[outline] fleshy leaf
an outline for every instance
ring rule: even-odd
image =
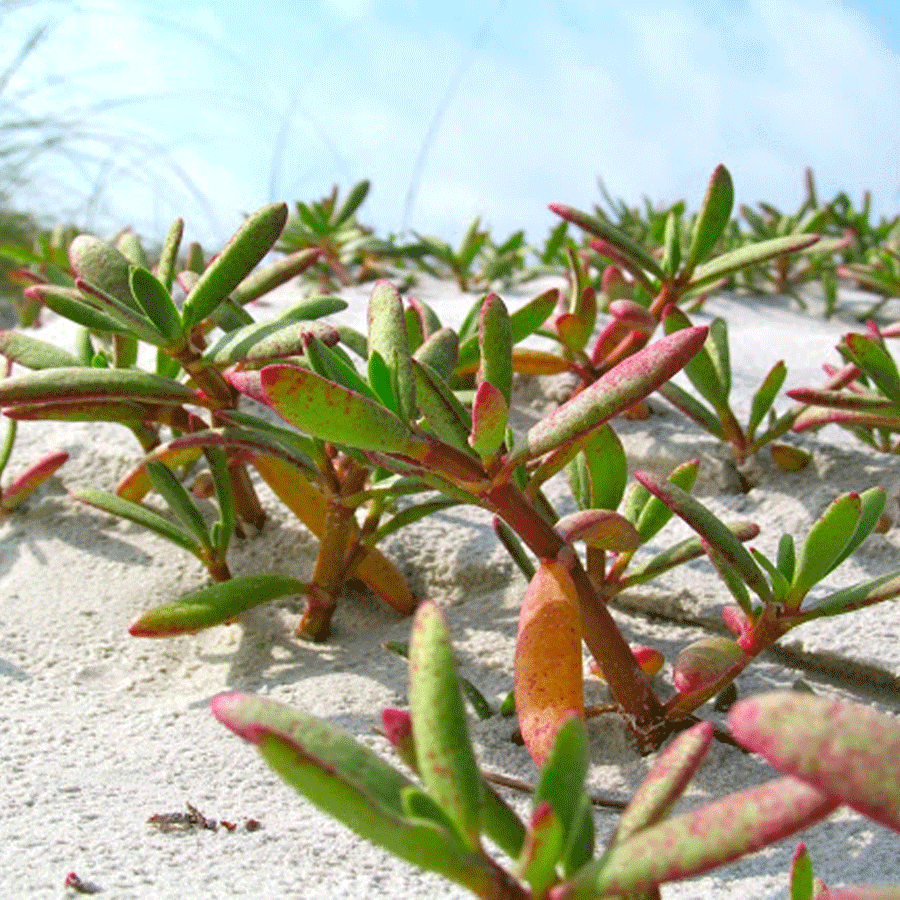
[[[621,502],[628,476],[624,449],[617,435],[610,426],[606,425],[598,429],[590,438],[579,453],[567,466],[567,473],[574,497],[582,509],[590,508],[615,510]]]
[[[379,280],[373,288],[368,309],[368,342],[370,381],[376,387],[371,375],[373,357],[380,357],[386,367],[389,377],[390,392],[393,397],[396,410],[403,420],[408,421],[412,418],[415,407],[415,382],[402,303],[398,290],[388,280]]]
[[[329,347],[338,343],[339,335],[333,327],[324,322],[307,322],[276,320],[267,322],[257,322],[227,333],[204,353],[204,363],[221,368],[240,362],[258,362],[302,354],[311,337],[315,337]]]
[[[359,394],[327,380],[312,372],[287,365],[270,365],[261,371],[262,387],[270,404],[284,419],[308,434],[331,442],[365,450],[414,456],[421,450],[423,442],[400,418],[384,407]]]
[[[713,727],[710,722],[701,722],[680,735],[655,761],[622,814],[613,842],[617,844],[645,828],[656,824],[666,817],[674,804],[680,797],[705,757],[712,739]]]
[[[263,574],[246,576],[215,584],[172,602],[161,605],[142,614],[129,628],[129,634],[138,637],[167,637],[192,633],[229,621],[248,609],[287,595],[302,595],[307,589],[307,585],[295,579],[276,574]]]
[[[469,450],[468,438],[471,430],[471,417],[469,413],[457,399],[439,373],[425,362],[414,358],[413,365],[416,381],[417,403],[429,426],[441,440],[465,452]]]
[[[720,164],[715,169],[710,179],[704,199],[694,225],[686,267],[689,271],[693,271],[697,263],[703,261],[710,254],[729,221],[734,200],[734,191],[731,176],[726,167]]]
[[[180,314],[168,291],[159,280],[143,267],[133,267],[130,273],[130,287],[133,299],[144,312],[168,344],[174,345],[183,339],[183,330]]]
[[[320,254],[317,248],[307,248],[285,256],[262,269],[247,276],[230,292],[231,301],[239,306],[244,306],[307,270],[319,259]],[[327,304],[330,308],[327,312],[337,312],[346,307],[346,302],[335,298],[327,298],[335,302]],[[296,318],[315,318],[315,315],[301,315]],[[319,315],[328,314],[324,312]]]
[[[469,737],[464,704],[449,639],[442,615],[433,603],[423,603],[414,620],[410,648],[410,702],[416,755],[420,775],[429,793],[454,822],[462,840],[473,849],[479,846],[481,830],[482,781]]]
[[[698,352],[706,338],[707,328],[696,327],[683,330],[659,340],[623,361],[541,420],[528,431],[524,449],[516,453],[534,458],[582,436],[650,394],[679,370]]]
[[[674,684],[679,693],[695,693],[709,690],[744,656],[744,652],[736,642],[723,636],[709,636],[698,640],[684,648],[679,654],[674,665]]]
[[[500,393],[508,406],[511,396],[512,374],[512,338],[509,314],[504,303],[497,295],[492,293],[487,295],[482,306],[479,323],[479,339],[480,361],[478,373],[478,384],[489,383]]]
[[[572,880],[570,897],[585,900],[608,895],[627,895],[651,889],[658,885],[698,875],[781,840],[826,817],[839,804],[796,779],[784,778],[746,789],[641,830],[615,846],[601,859],[584,867]]]
[[[264,758],[283,779],[318,807],[363,837],[413,865],[439,873],[482,895],[492,887],[492,874],[482,857],[463,847],[455,836],[429,822],[408,819],[402,803],[402,791],[414,785],[375,754],[345,733],[311,716],[270,701],[239,694],[228,694],[213,698],[212,709],[217,718],[242,737],[257,744]]]
[[[845,804],[895,831],[900,831],[900,769],[896,766],[900,752],[900,721],[866,706],[790,691],[779,691],[741,701],[732,708],[728,719],[733,735],[743,746],[760,754],[776,769],[801,779],[838,802]]]
[[[785,381],[787,370],[783,361],[778,361],[769,372],[755,393],[752,399],[750,416],[748,421],[747,432],[748,438],[752,440],[759,426],[772,406],[777,395]]]
[[[229,295],[263,258],[274,245],[284,226],[288,213],[286,204],[279,203],[266,206],[249,216],[216,258],[206,267],[190,291],[184,303],[182,314],[185,327],[191,328],[204,320]]]
[[[895,402],[900,402],[900,374],[894,361],[881,344],[862,334],[852,333],[846,336],[845,341],[847,347],[860,368],[889,399]]]
[[[544,896],[546,891],[556,880],[556,866],[564,850],[564,827],[556,810],[549,803],[545,802],[538,805],[532,814],[527,830],[525,842],[517,867],[517,874],[528,883],[534,896]]]
[[[32,494],[69,459],[69,454],[65,451],[59,451],[48,455],[29,466],[18,474],[4,489],[0,490],[0,514],[9,512],[16,508]]]
[[[1,331],[0,336],[0,355],[28,369],[37,370],[79,366],[83,365],[77,357],[49,343],[17,331]]]
[[[583,718],[583,672],[581,642],[581,623],[576,589],[571,576],[563,564],[557,560],[543,560],[529,585],[521,607],[515,656],[515,700],[523,739],[537,765],[542,766],[552,750],[556,737],[569,715],[574,713]]]
[[[589,509],[573,513],[558,520],[555,527],[566,542],[584,541],[590,547],[619,552],[635,551],[640,543],[639,535],[632,524],[620,514],[612,510],[602,509]]]
[[[487,381],[482,381],[476,392],[472,409],[472,430],[467,442],[479,456],[488,457],[496,454],[503,442],[506,431],[509,410],[503,394],[494,385]]]
[[[797,555],[797,562],[787,600],[794,609],[800,604],[808,591],[831,572],[841,557],[842,552],[849,542],[856,528],[861,512],[861,500],[859,495],[851,492],[835,499],[814,524]]]

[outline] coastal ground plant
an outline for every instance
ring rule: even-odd
[[[183,224],[177,221],[168,234],[154,275],[135,237],[124,234],[115,246],[92,236],[79,236],[70,246],[71,284],[60,284],[60,273],[26,292],[83,327],[73,353],[20,332],[0,333],[0,354],[27,371],[0,382],[0,403],[12,420],[116,421],[133,431],[148,457],[121,483],[116,493],[92,488],[77,493],[76,498],[148,528],[201,559],[214,581],[229,583],[184,599],[194,628],[211,625],[214,607],[224,622],[248,606],[306,587],[310,614],[300,626],[314,637],[323,637],[329,622],[317,610],[333,608],[333,598],[351,574],[361,578],[400,612],[411,613],[415,601],[398,571],[373,547],[358,541],[348,520],[360,502],[364,479],[351,460],[338,459],[328,447],[238,409],[239,392],[222,377],[227,370],[303,354],[313,336],[324,346],[337,343],[340,335],[318,318],[346,306],[345,300],[317,296],[298,303],[273,322],[254,322],[246,305],[313,265],[319,251],[304,249],[253,272],[277,240],[288,214],[284,204],[273,204],[251,216],[221,253],[206,266],[198,248],[191,248],[183,267],[178,263]],[[265,517],[246,466],[254,465],[275,491],[322,539],[316,573],[308,585],[280,576],[233,579],[226,560],[231,535],[262,526]],[[210,523],[177,474],[205,459],[208,468],[200,480],[218,504],[218,519]],[[188,627],[176,620],[178,610],[169,610],[134,624],[134,634],[164,634]],[[172,513],[167,518],[141,502],[154,489]],[[148,345],[156,360],[151,372],[140,368]],[[181,307],[176,304],[177,289],[185,294]],[[371,527],[385,524],[373,513]],[[390,505],[382,497],[378,511]]]
[[[784,776],[676,814],[672,810],[702,763],[712,740],[712,724],[703,721],[680,735],[657,758],[625,809],[605,848],[597,849],[592,807],[585,785],[589,759],[584,723],[571,709],[540,764],[530,815],[523,821],[478,769],[444,618],[434,603],[424,603],[416,613],[409,653],[409,711],[386,709],[381,717],[386,737],[415,780],[342,731],[306,713],[265,698],[241,694],[222,694],[212,701],[213,714],[227,727],[253,744],[275,772],[311,802],[361,836],[414,866],[435,872],[482,897],[512,900],[660,896],[658,886],[705,873],[785,838],[825,818],[845,803],[882,826],[900,831],[900,786],[896,766],[900,729],[896,720],[863,707],[789,692],[769,694],[737,703],[728,716],[736,741],[761,755]],[[897,898],[900,885],[858,886],[827,893],[813,879],[808,850],[800,844],[790,874],[791,897]]]

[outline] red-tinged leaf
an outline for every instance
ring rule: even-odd
[[[629,408],[651,393],[678,371],[700,350],[706,338],[707,328],[697,327],[680,331],[656,342],[624,360],[593,383],[540,421],[529,430],[523,449],[516,454],[534,458],[588,433],[615,415]]]
[[[159,606],[144,613],[129,627],[129,633],[136,637],[166,637],[195,633],[203,629],[227,622],[248,609],[287,595],[303,595],[309,586],[293,578],[275,574],[245,576],[215,584],[175,601]]]
[[[800,842],[795,850],[792,860],[790,879],[790,900],[813,900],[814,892],[813,870],[811,860],[805,844]]]
[[[159,421],[161,417],[157,415],[159,408],[153,409],[134,402],[100,401],[79,401],[50,402],[35,404],[20,404],[6,409],[4,414],[9,418],[20,421],[106,421],[119,423],[125,425],[135,425],[145,421]]]
[[[772,601],[771,589],[762,570],[731,529],[685,491],[674,485],[639,470],[634,476],[638,481],[692,527],[736,569],[746,584],[765,602]]]
[[[742,701],[733,707],[728,717],[732,733],[743,746],[760,754],[778,770],[802,779],[837,802],[843,803],[888,827],[900,832],[900,769],[896,763],[900,753],[900,721],[862,705],[787,691],[772,693]]]
[[[706,872],[781,840],[824,818],[839,804],[794,778],[784,778],[731,794],[719,800],[643,829],[615,846],[602,858],[585,866],[572,880],[571,898],[629,895]]]
[[[307,434],[335,443],[363,450],[418,456],[426,442],[420,438],[397,416],[386,408],[359,394],[325,379],[309,371],[286,365],[270,365],[261,371],[261,386],[269,405],[287,421]]]
[[[288,211],[285,203],[277,203],[263,207],[246,220],[214,260],[206,267],[189,292],[181,312],[185,327],[190,328],[202,322],[246,277],[271,249],[281,232],[287,219]]]
[[[572,313],[566,313],[557,317],[555,323],[557,333],[562,344],[573,353],[577,353],[583,350],[591,334],[576,314]]]
[[[900,900],[900,885],[894,884],[875,885],[857,885],[832,888],[814,896],[823,900]]]
[[[340,339],[336,330],[327,323],[315,321],[294,321],[277,320],[266,322],[257,322],[228,332],[208,350],[204,354],[204,363],[221,368],[237,363],[251,362],[258,363],[302,354],[308,342],[315,336],[327,346],[334,346]]]
[[[619,513],[606,509],[587,509],[562,517],[554,526],[566,542],[584,541],[588,546],[616,552],[624,552],[636,550],[640,542],[639,536],[633,525]]]
[[[472,429],[467,442],[477,454],[483,457],[492,456],[498,451],[503,442],[506,430],[509,410],[503,394],[489,382],[483,380],[476,391],[472,411]]]
[[[418,772],[418,766],[413,738],[411,714],[407,711],[391,708],[381,711],[382,726],[386,737],[394,750],[405,764],[414,772]]]
[[[449,638],[443,617],[435,604],[426,602],[421,605],[414,620],[409,652],[410,698],[413,734],[418,770],[426,789],[458,829],[461,840],[474,850],[479,846],[482,820],[482,781],[469,736],[464,704]]]
[[[721,163],[715,169],[710,179],[704,199],[694,225],[688,256],[685,265],[687,271],[692,272],[697,264],[705,259],[710,254],[729,221],[734,200],[733,182],[727,169]]]
[[[674,804],[679,799],[705,757],[713,736],[713,725],[708,722],[701,722],[679,736],[656,760],[632,797],[621,817],[612,844],[618,844],[645,828],[655,825],[666,817]]]
[[[0,331],[0,354],[9,360],[28,369],[35,370],[82,366],[81,361],[73,355],[53,345],[23,333],[14,331]]]
[[[657,320],[645,307],[629,299],[618,299],[610,303],[609,311],[616,321],[624,326],[650,334],[656,328]]]
[[[512,351],[513,341],[510,319],[506,306],[496,293],[487,295],[482,306],[479,321],[479,344],[480,360],[478,372],[478,384],[489,383],[502,395],[507,405],[510,401],[513,369],[512,364]]]
[[[846,393],[836,390],[798,388],[786,392],[789,397],[801,403],[833,409],[844,409],[862,413],[874,413],[886,416],[892,414],[900,419],[900,403],[893,401],[872,393]]]
[[[103,369],[80,366],[33,371],[0,380],[0,406],[67,401],[85,401],[102,399],[114,401],[131,400],[153,403],[190,403],[198,405],[209,405],[205,398],[179,382],[133,369]]]
[[[576,589],[571,576],[563,564],[556,560],[546,560],[541,563],[526,592],[520,613],[515,659],[514,693],[521,732],[526,746],[538,766],[542,765],[552,750],[557,734],[567,718],[573,712],[583,718],[583,672],[581,642],[581,623]]]
[[[900,374],[894,361],[890,355],[879,342],[861,334],[852,333],[845,336],[845,343],[856,363],[866,375],[890,400],[900,403]]]
[[[548,888],[557,880],[556,867],[564,849],[564,828],[559,816],[549,803],[543,802],[533,812],[527,829],[525,843],[517,867],[517,875],[528,883],[534,896],[543,896]]]
[[[16,476],[5,490],[0,490],[0,512],[9,512],[17,507],[32,494],[69,459],[69,454],[64,451],[59,451],[45,457],[27,468]]]
[[[662,653],[655,648],[642,645],[633,645],[631,649],[634,656],[644,674],[650,676],[654,675],[660,671],[665,662],[665,658]],[[601,665],[595,661],[590,661],[589,665],[592,673],[605,682],[606,678]]]
[[[610,302],[610,311],[612,311],[612,302],[622,299],[630,299],[633,287],[624,277],[621,271],[615,265],[607,265],[604,269],[602,277],[602,291]]]
[[[173,471],[192,464],[198,460],[202,454],[202,447],[191,447],[173,448],[166,446],[156,450],[143,462],[129,473],[119,484],[116,490],[116,494],[123,499],[136,503],[141,502],[146,495],[152,488],[152,484],[147,473],[146,464],[148,460],[156,460],[163,463]]]
[[[727,672],[744,656],[744,652],[739,645],[729,638],[718,636],[711,636],[699,640],[684,648],[679,654],[674,665],[674,684],[679,693],[694,693],[708,690],[718,683]]]

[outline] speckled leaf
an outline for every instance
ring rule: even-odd
[[[236,578],[207,587],[175,601],[158,606],[142,614],[129,628],[129,634],[138,637],[168,637],[192,633],[227,622],[248,609],[287,595],[302,595],[309,587],[296,579],[276,574],[259,574]]]
[[[555,527],[564,540],[570,543],[582,541],[591,547],[612,551],[623,552],[636,550],[640,542],[639,536],[633,525],[621,515],[612,510],[602,509],[587,509],[570,514],[558,520]]]
[[[132,400],[163,404],[188,403],[207,405],[201,396],[179,382],[133,369],[105,369],[80,366],[32,371],[0,380],[0,406],[72,400],[107,400],[111,401]]]
[[[680,693],[695,693],[707,691],[714,685],[744,656],[744,652],[735,641],[723,636],[708,636],[692,643],[680,651],[675,661],[673,681],[676,688]]]
[[[413,365],[416,384],[417,404],[425,419],[438,438],[462,451],[469,452],[468,438],[471,430],[471,415],[456,398],[439,374],[423,361],[414,358]]]
[[[572,899],[593,900],[598,896],[628,894],[704,873],[778,841],[824,818],[839,804],[796,779],[784,778],[734,793],[719,800],[643,829],[615,846],[601,859],[584,867],[572,880]]]
[[[698,327],[683,330],[660,340],[624,360],[584,390],[577,394],[541,420],[528,431],[524,449],[518,453],[534,458],[582,436],[650,394],[679,370],[702,346],[707,334],[707,328]]]
[[[233,302],[240,306],[244,306],[307,270],[320,258],[319,250],[315,248],[307,248],[285,256],[262,269],[247,276],[231,291],[230,296]],[[346,301],[338,300],[328,312],[336,312],[346,307]],[[315,316],[304,315],[297,318],[315,318]]]
[[[900,753],[900,721],[862,705],[794,692],[780,691],[741,701],[732,708],[728,719],[733,735],[744,746],[760,754],[779,771],[802,779],[837,802],[843,803],[888,827],[900,832],[900,769],[896,763]]]
[[[772,599],[771,590],[764,574],[749,552],[728,527],[697,500],[670,482],[665,482],[648,473],[639,471],[635,473],[635,478],[693,528],[707,541],[719,551],[722,555],[738,572],[747,585],[766,603]]]
[[[461,845],[455,836],[429,822],[409,819],[403,808],[401,792],[414,785],[375,754],[345,733],[311,716],[270,701],[246,695],[228,694],[213,698],[212,709],[217,718],[239,735],[256,744],[267,763],[289,784],[318,807],[366,839],[415,866],[437,872],[479,894],[485,894],[491,887],[491,872],[482,857]]]
[[[703,261],[710,254],[729,221],[734,200],[733,182],[727,169],[721,164],[715,168],[710,179],[705,196],[694,224],[688,256],[685,266],[689,271],[693,271],[697,263]]]
[[[28,369],[35,370],[82,366],[81,362],[77,357],[54,345],[17,331],[1,331],[0,336],[0,355]]]
[[[413,354],[414,360],[429,366],[437,372],[444,381],[449,381],[457,364],[459,356],[459,337],[451,328],[440,328],[430,334]]]
[[[482,381],[476,392],[472,409],[472,429],[467,442],[476,453],[483,457],[492,456],[498,451],[504,440],[509,412],[506,400],[500,390],[488,381]]]
[[[487,295],[482,306],[479,323],[479,343],[480,361],[478,375],[478,384],[490,383],[502,396],[506,405],[510,403],[512,379],[512,348],[513,342],[509,314],[503,301],[494,293]]]
[[[188,294],[183,307],[183,323],[189,329],[202,322],[243,280],[266,255],[275,243],[285,224],[288,213],[286,203],[277,203],[263,207],[247,219],[217,256],[204,270]]]
[[[646,827],[655,825],[666,817],[675,803],[681,796],[705,757],[712,739],[713,727],[710,722],[701,722],[680,735],[656,760],[632,797],[621,817],[613,841],[614,845],[620,843]]]
[[[403,420],[408,421],[412,418],[415,408],[415,382],[402,302],[399,292],[389,281],[382,279],[373,288],[368,308],[368,344],[370,383],[375,387],[372,371],[373,358],[379,357],[387,370],[394,409]]]
[[[79,235],[72,242],[69,249],[69,258],[71,266],[77,277],[100,290],[126,308],[137,314],[144,315],[143,311],[132,295],[130,285],[130,262],[116,247],[105,241],[90,235]]]
[[[423,603],[417,611],[413,625],[409,655],[410,677],[410,701],[415,747],[420,776],[428,791],[454,822],[462,841],[473,849],[479,846],[482,815],[482,781],[469,737],[464,704],[449,638],[442,615],[434,603]]]
[[[556,868],[564,849],[565,832],[564,827],[556,810],[549,803],[545,802],[538,805],[532,814],[527,830],[524,846],[516,867],[516,874],[528,883],[534,896],[542,897],[550,886],[557,880]]]
[[[326,323],[276,320],[265,322],[257,322],[227,333],[203,354],[204,363],[221,368],[240,362],[259,362],[302,354],[308,341],[314,336],[328,346],[333,346],[339,342],[339,336],[335,329]]]
[[[567,569],[558,560],[543,560],[530,582],[521,607],[515,656],[514,684],[516,707],[523,739],[537,765],[541,766],[549,756],[562,725],[573,712],[582,718],[584,713],[581,621],[576,588]]]
[[[272,408],[287,421],[308,434],[334,443],[347,445],[358,449],[415,456],[423,443],[402,420],[384,407],[357,393],[327,380],[312,372],[287,365],[270,365],[261,371],[262,388]]]

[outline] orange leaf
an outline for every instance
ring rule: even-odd
[[[544,560],[529,584],[521,609],[515,658],[514,692],[521,733],[526,746],[537,765],[542,765],[552,748],[559,730],[573,710],[583,719],[584,711],[580,613],[575,585],[566,567],[557,560]]]

